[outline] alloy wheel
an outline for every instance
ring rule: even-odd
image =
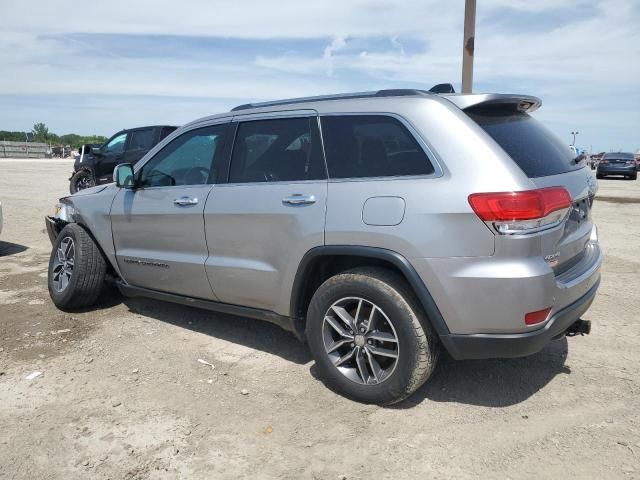
[[[334,366],[348,379],[360,384],[373,385],[381,383],[390,377],[397,365],[400,352],[398,338],[392,322],[382,309],[370,301],[357,297],[346,297],[335,302],[327,311],[324,317],[322,331],[325,350]]]
[[[75,256],[75,245],[73,239],[70,237],[65,237],[60,243],[53,261],[53,281],[56,291],[61,292],[66,289],[70,281],[73,272]]]

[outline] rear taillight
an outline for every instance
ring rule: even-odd
[[[555,226],[564,220],[572,204],[571,197],[567,190],[562,187],[551,187],[527,191],[483,193],[471,194],[468,199],[473,210],[480,218],[495,229],[499,234],[519,234],[531,233]]]

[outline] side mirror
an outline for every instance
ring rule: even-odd
[[[135,187],[134,173],[132,165],[128,163],[124,163],[116,166],[114,170],[113,177],[114,181],[118,187],[131,189]]]
[[[100,147],[92,147],[91,150],[92,154],[97,155],[102,155],[102,152]]]

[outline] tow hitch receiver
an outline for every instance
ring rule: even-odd
[[[578,335],[582,335],[589,334],[591,329],[591,321],[579,319],[568,328],[566,332],[566,336],[571,337]]]

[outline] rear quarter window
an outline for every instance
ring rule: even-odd
[[[128,150],[150,150],[154,143],[154,129],[144,129],[142,130],[137,130],[130,133],[130,140]]]
[[[322,130],[327,164],[330,178],[364,178],[396,176],[428,175],[434,173],[434,168],[424,151],[413,136],[401,122],[393,117],[382,115],[329,115],[321,118]]]
[[[583,167],[584,163],[574,161],[576,157],[568,145],[564,143],[538,121],[526,113],[500,108],[486,108],[484,109],[472,109],[465,111],[484,131],[490,135],[524,172],[530,178],[542,177],[560,174],[579,169]]]

